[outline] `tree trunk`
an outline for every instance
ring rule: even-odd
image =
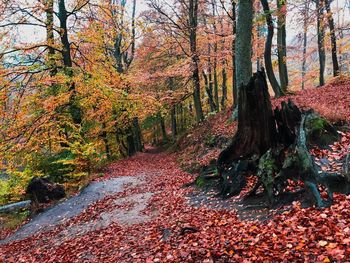
[[[211,83],[211,79],[210,76],[211,76],[210,72],[208,73],[209,77],[209,79],[207,75],[206,75],[204,71],[203,72],[202,74],[204,79],[206,92],[207,92],[208,98],[209,103],[211,112],[212,112],[216,111],[216,107],[213,96],[213,91],[211,87],[213,86],[209,83]]]
[[[68,15],[65,5],[65,0],[59,0],[58,4],[59,6],[59,11],[58,16],[60,23],[60,30],[61,34],[60,35],[62,46],[62,54],[64,65],[64,66],[69,69],[65,69],[69,71],[69,75],[71,75],[71,70],[72,64],[71,53],[71,49],[68,37],[67,23]]]
[[[252,51],[252,40],[253,18],[253,0],[239,0],[238,3],[237,31],[236,33],[235,54],[236,54],[235,59],[236,70],[235,74],[236,78],[236,86],[239,87],[248,83],[252,75],[251,53]],[[240,89],[237,90],[240,92]]]
[[[135,141],[132,127],[129,126],[126,130],[126,134],[127,150],[127,155],[130,157],[137,153],[135,146]]]
[[[197,53],[197,36],[198,14],[198,0],[189,0],[189,26],[190,38],[189,36],[192,62],[192,77],[194,85],[194,91],[193,96],[196,113],[196,119],[198,123],[203,121],[204,117],[201,102],[200,76],[199,75],[199,57]]]
[[[68,35],[67,21],[68,17],[68,13],[65,6],[65,0],[59,0],[58,5],[59,11],[58,16],[60,23],[60,36],[62,47],[61,53],[63,58],[64,70],[66,75],[71,78],[73,77],[73,70],[72,68],[73,64],[71,56],[71,49],[69,40]],[[69,109],[72,119],[75,124],[81,124],[82,120],[82,112],[76,100],[76,94],[75,85],[74,81],[71,81],[69,89],[72,93],[69,102]]]
[[[206,74],[204,70],[203,70],[202,74],[204,78],[206,93],[207,91],[209,105],[210,107],[210,111],[212,112],[216,111],[217,107],[217,103],[216,105],[213,89],[212,62],[211,60],[212,52],[211,53],[212,48],[209,37],[207,39],[208,43],[207,48],[208,53],[208,57],[207,64],[208,74]],[[204,18],[204,23],[206,27],[207,25],[207,21],[205,17]],[[215,54],[214,54],[215,56],[217,55]]]
[[[133,129],[134,145],[135,145],[134,147],[137,152],[139,152],[143,150],[142,137],[141,127],[140,126],[138,117],[134,117],[132,123]]]
[[[287,60],[287,56],[286,35],[286,0],[277,0],[278,12],[278,30],[277,35],[278,51],[279,73],[280,78],[281,88],[284,93],[286,93],[288,85],[288,79]]]
[[[114,10],[113,15],[115,16],[119,15],[120,17],[120,21],[118,25],[117,31],[119,31],[114,42],[114,56],[116,60],[116,68],[118,73],[123,73],[125,70],[125,61],[123,60],[124,56],[123,57],[124,53],[122,50],[123,32],[121,31],[124,26],[124,17],[126,1],[121,1],[121,9],[120,11]],[[120,12],[120,14],[118,13],[116,12]]]
[[[171,121],[172,137],[173,141],[175,141],[177,136],[177,127],[176,112],[176,108],[177,107],[173,106],[171,108]]]
[[[166,144],[168,141],[166,130],[164,119],[161,113],[159,111],[157,115],[158,116],[158,120],[161,128],[162,138],[162,144]]]
[[[111,152],[109,144],[107,134],[108,136],[106,129],[106,124],[104,123],[102,123],[102,130],[103,128],[102,135],[103,141],[105,145],[105,149],[106,155],[108,160],[111,159]]]
[[[191,102],[187,107],[186,104],[184,108],[184,106],[181,102],[179,105],[178,111],[179,109],[179,114],[181,121],[180,120],[181,126],[181,127],[180,131],[183,132],[186,130],[188,124],[188,120],[187,120],[186,116],[191,114],[192,112],[192,107]]]
[[[119,150],[120,155],[123,157],[127,157],[128,155],[128,148],[126,144],[125,145],[124,137],[125,135],[122,129],[118,128],[117,123],[115,126],[116,128],[115,137]]]
[[[333,75],[334,77],[339,76],[340,72],[338,60],[337,55],[337,40],[335,32],[335,28],[333,16],[331,9],[331,0],[325,0],[325,2],[327,14],[328,23],[330,31],[331,39],[331,51],[332,55],[333,71]]]
[[[305,86],[306,65],[306,61],[307,45],[308,40],[307,37],[308,30],[309,14],[309,0],[308,0],[306,1],[305,2],[304,10],[303,27],[303,49],[302,68],[302,90],[304,90]]]
[[[318,44],[319,62],[319,86],[324,86],[325,82],[324,76],[326,59],[325,49],[324,36],[324,1],[322,0],[316,0],[317,20],[317,40]]]
[[[219,111],[220,104],[219,103],[218,82],[217,63],[218,65],[217,58],[218,49],[217,36],[216,16],[216,0],[212,0],[212,7],[213,25],[213,31],[215,39],[214,46],[214,61],[213,66],[214,72],[213,70],[214,90],[214,98],[217,112],[218,111]]]
[[[222,83],[221,87],[222,91],[221,104],[221,108],[224,109],[225,109],[226,105],[227,95],[227,75],[226,68],[227,64],[226,57],[223,57],[221,62],[222,70],[221,74],[222,76]],[[222,38],[221,43],[221,49],[223,55],[225,51],[225,38]],[[224,21],[220,20],[221,30],[221,34],[224,35],[224,27],[223,22]]]
[[[129,58],[127,60],[127,68],[129,68],[134,59],[136,48],[136,0],[133,0],[132,16],[131,29],[132,34],[131,39],[131,49]]]
[[[257,25],[257,50],[260,50],[261,49],[260,40],[262,36],[262,27],[259,25]],[[257,58],[256,63],[257,71],[261,70],[262,67],[263,69],[263,64],[261,58],[259,54],[257,54]]]
[[[176,104],[175,105],[171,105],[171,125],[172,137],[173,141],[175,141],[177,136],[178,129],[177,124]],[[170,90],[175,90],[174,83],[174,82],[173,78],[169,78],[169,82]]]
[[[280,96],[284,95],[284,93],[279,84],[276,78],[273,70],[272,57],[272,46],[274,31],[274,27],[271,13],[268,2],[267,0],[261,0],[261,3],[263,7],[265,13],[266,21],[268,29],[268,33],[265,45],[265,51],[264,56],[265,64],[267,75],[271,85],[276,97],[280,97]]]
[[[227,92],[227,78],[226,67],[225,69],[226,64],[224,61],[222,64],[222,91],[221,104],[221,108],[224,109],[226,108]]]
[[[236,66],[235,59],[235,55],[236,49],[235,51],[236,33],[236,4],[235,0],[233,0],[231,1],[232,11],[232,36],[233,34],[232,44],[231,49],[232,47],[232,84],[233,104],[233,108],[236,108],[238,100],[238,91],[236,83],[236,76],[235,72]]]
[[[54,36],[54,1],[52,0],[47,0],[45,4],[46,4],[45,10],[46,12],[46,32],[47,36],[48,54],[48,66],[50,70],[50,76],[55,76],[57,73],[57,67],[55,59],[55,54],[54,43],[55,45]]]
[[[235,107],[232,114],[232,119],[236,119],[239,113],[238,112],[239,109],[238,104],[240,94],[242,86],[248,83],[252,74],[252,65],[251,61],[252,51],[252,41],[253,19],[253,0],[239,0],[238,3],[238,14],[236,27],[234,27],[235,35],[236,36],[234,45],[235,71],[235,93],[236,98]]]

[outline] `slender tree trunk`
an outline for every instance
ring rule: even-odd
[[[194,85],[194,91],[193,96],[194,100],[194,104],[196,112],[196,119],[198,123],[203,121],[204,117],[201,102],[200,76],[199,75],[199,57],[197,53],[197,36],[198,14],[198,0],[189,0],[189,26],[190,40],[190,44],[192,64],[192,77]]]
[[[120,16],[120,21],[118,25],[117,31],[119,31],[119,32],[116,37],[114,44],[114,56],[116,60],[116,68],[118,73],[123,73],[125,69],[124,64],[125,66],[125,61],[123,61],[122,41],[123,41],[123,33],[121,29],[124,27],[124,16],[126,1],[121,1],[120,5],[121,9],[120,14],[117,14],[117,10],[114,10],[114,16]]]
[[[324,73],[325,75],[325,70],[326,56],[325,52],[324,33],[324,1],[322,0],[316,0],[317,20],[317,35],[318,41],[319,65],[319,86],[324,86],[325,82]]]
[[[284,93],[281,88],[276,78],[273,70],[272,59],[272,50],[271,52],[274,32],[274,27],[271,13],[268,2],[267,0],[261,0],[261,3],[263,7],[265,13],[266,21],[268,29],[268,33],[265,45],[265,51],[264,56],[266,71],[268,78],[273,89],[276,97],[280,97],[280,96],[284,95]]]
[[[337,40],[335,32],[335,26],[333,16],[331,9],[331,1],[329,0],[325,0],[325,2],[327,14],[328,23],[330,31],[331,39],[331,51],[332,55],[333,71],[333,76],[335,77],[339,75],[340,73],[339,65],[338,61],[337,52]]]
[[[227,64],[226,57],[224,57],[221,62],[222,70],[221,74],[222,76],[222,84],[221,88],[222,88],[221,107],[223,109],[225,109],[226,105],[227,97],[227,75],[226,68]],[[224,54],[225,48],[225,38],[222,38],[221,43],[222,54]],[[220,20],[221,30],[221,34],[224,35],[224,29],[223,22],[224,21]]]
[[[232,15],[232,33],[233,37],[231,47],[232,51],[232,84],[233,104],[233,108],[236,108],[238,99],[238,91],[236,83],[236,76],[235,71],[236,67],[235,58],[235,53],[236,31],[236,4],[235,0],[231,0],[231,4],[232,10],[231,9]]]
[[[135,150],[139,152],[143,150],[142,137],[141,127],[140,126],[138,117],[134,117],[133,120],[132,124],[133,128],[133,135],[134,145]]]
[[[218,84],[217,61],[217,54],[218,50],[217,35],[216,16],[216,0],[212,0],[212,14],[214,22],[213,23],[213,31],[215,39],[214,46],[214,60],[213,64],[214,74],[213,78],[214,80],[214,96],[216,108],[217,111],[219,111],[219,99]]]
[[[176,107],[176,114],[178,126],[178,132],[181,133],[183,131],[184,123],[183,111],[181,110],[182,108],[182,103],[179,103]]]
[[[127,150],[127,154],[129,157],[134,155],[136,153],[135,144],[134,136],[132,127],[130,125],[126,130],[126,134]]]
[[[124,135],[125,135],[121,129],[117,127],[117,124],[115,125],[116,129],[115,136],[116,142],[118,146],[119,150],[119,154],[120,153],[122,157],[127,157],[128,155],[128,149],[125,143],[124,139]]]
[[[226,64],[224,63],[223,62],[222,77],[222,91],[221,104],[221,108],[224,109],[226,108],[227,94],[227,78],[226,67],[225,69]]]
[[[58,16],[60,23],[60,36],[62,47],[61,53],[63,58],[64,70],[66,75],[71,78],[73,77],[73,70],[72,68],[73,64],[71,56],[71,48],[68,36],[68,29],[67,25],[68,13],[65,6],[65,0],[59,0],[58,5]],[[76,95],[75,84],[72,80],[69,89],[72,93],[69,103],[69,109],[72,119],[75,124],[81,124],[82,120],[82,112],[76,100]]]
[[[188,106],[186,105],[184,106],[181,102],[179,105],[178,111],[179,109],[179,114],[181,121],[180,120],[181,126],[181,127],[180,131],[183,132],[186,130],[188,124],[188,120],[187,120],[186,116],[192,114],[192,106],[191,102]]]
[[[57,67],[55,59],[55,51],[54,47],[55,43],[54,36],[54,1],[52,0],[46,0],[46,11],[46,31],[47,35],[48,55],[48,66],[50,69],[50,76],[55,76],[57,73]]]
[[[281,88],[284,93],[287,91],[288,83],[287,57],[286,40],[286,0],[277,0],[278,12],[278,30],[277,35],[278,51],[279,73],[280,78]]]
[[[165,122],[163,117],[161,113],[159,111],[158,114],[158,119],[161,129],[162,139],[162,143],[165,144],[168,142],[167,134],[166,131]]]
[[[133,0],[132,18],[131,29],[132,34],[131,41],[131,53],[130,57],[129,57],[127,62],[128,66],[129,67],[134,59],[136,48],[136,0]]]
[[[213,96],[213,90],[211,88],[210,82],[211,80],[210,75],[211,77],[210,72],[208,73],[209,77],[209,79],[207,75],[206,75],[204,71],[202,73],[204,79],[206,92],[207,92],[209,104],[211,112],[214,112],[216,109],[216,107]]]
[[[171,111],[171,121],[172,137],[173,141],[175,141],[177,136],[177,128],[176,111],[176,107],[174,106],[172,106]]]
[[[62,46],[62,54],[64,65],[67,68],[71,68],[72,66],[71,51],[70,42],[69,44],[67,25],[68,14],[65,5],[65,0],[59,0],[58,4],[59,8],[59,13],[58,17],[60,22],[60,30],[61,34],[60,35]],[[70,71],[71,73],[71,69],[66,69]]]
[[[177,135],[178,130],[177,123],[176,105],[177,104],[171,105],[171,124],[172,138],[175,142]],[[169,79],[169,84],[170,90],[175,90],[173,77]]]
[[[259,25],[257,25],[257,49],[260,50],[261,48],[260,44],[260,40],[262,35],[261,34],[261,26]],[[257,58],[256,65],[258,72],[263,67],[261,59],[260,54],[257,54]]]
[[[102,130],[103,128],[102,136],[105,147],[105,151],[106,153],[107,159],[111,159],[111,152],[108,140],[106,128],[106,124],[104,123],[102,123]]]
[[[208,60],[207,62],[208,74],[205,73],[203,69],[203,71],[202,74],[204,78],[205,84],[205,88],[208,96],[208,100],[210,108],[211,113],[212,112],[216,111],[217,107],[217,105],[215,101],[214,102],[215,98],[213,94],[214,93],[213,88],[213,79],[212,74],[213,76],[211,56],[212,56],[212,48],[209,37],[207,38],[208,44]],[[207,21],[205,17],[204,18],[204,24],[207,25]],[[217,55],[215,54],[214,54],[215,56]]]
[[[308,0],[306,1],[305,2],[304,11],[304,15],[303,34],[303,49],[302,68],[302,88],[304,91],[305,85],[306,66],[306,62],[307,44],[308,41],[307,36],[308,31],[309,13],[309,0]]]

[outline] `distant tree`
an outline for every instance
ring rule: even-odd
[[[280,82],[281,88],[284,93],[288,90],[287,89],[289,82],[288,78],[287,61],[287,51],[286,34],[287,36],[286,29],[286,23],[287,5],[287,1],[285,0],[277,0],[277,9],[278,7],[277,22],[278,28],[277,28],[278,60],[279,70]]]
[[[236,64],[235,53],[236,53],[235,49],[236,41],[237,19],[236,15],[237,1],[235,0],[230,0],[230,9],[226,8],[224,0],[220,0],[222,8],[223,8],[228,18],[231,22],[232,26],[232,30],[231,32],[232,36],[231,49],[231,56],[232,60],[231,64],[232,70],[232,82],[233,108],[235,108],[236,110],[238,98],[238,93],[236,77],[235,68],[236,70]],[[222,72],[223,74],[227,72]]]
[[[265,45],[265,51],[264,56],[266,71],[269,80],[276,97],[280,97],[280,96],[284,95],[284,91],[281,88],[281,87],[276,78],[273,70],[272,57],[272,46],[274,31],[274,26],[270,8],[269,5],[268,0],[261,0],[261,2],[265,15],[265,17],[268,29],[268,33]]]
[[[188,18],[189,38],[191,55],[192,63],[192,76],[194,84],[194,104],[196,112],[197,122],[200,122],[204,120],[204,117],[201,102],[200,78],[199,73],[199,57],[197,51],[197,38],[198,16],[198,0],[189,0],[188,7]]]
[[[310,8],[310,2],[311,1],[307,0],[305,1],[304,2],[304,6],[302,7],[303,25],[303,42],[302,61],[302,89],[304,89],[306,80],[305,81],[306,69],[306,57],[307,53],[308,33],[308,27],[310,18],[309,14],[310,14],[309,6]]]
[[[131,32],[132,33],[128,34],[128,24],[125,20],[125,16],[127,0],[111,0],[111,8],[113,19],[112,19],[115,23],[117,28],[115,28],[116,32],[115,38],[114,40],[113,55],[116,61],[116,69],[118,73],[123,74],[128,70],[134,60],[136,47],[136,0],[132,0],[131,23]],[[138,117],[134,116],[130,122],[129,127],[126,127],[125,131],[120,134],[126,133],[127,149],[127,154],[130,156],[143,149],[142,142],[141,130]],[[118,131],[117,134],[118,137]]]
[[[319,65],[319,86],[324,86],[325,82],[325,75],[324,77],[325,71],[326,56],[325,49],[325,43],[324,36],[325,38],[324,21],[324,12],[325,4],[324,0],[312,0],[314,1],[316,5],[317,21],[317,41],[318,45]]]
[[[236,105],[238,100],[237,83],[235,71],[236,71],[236,64],[235,60],[236,44],[236,4],[235,0],[231,0],[232,9],[231,13],[232,13],[230,17],[231,17],[232,23],[232,32],[233,38],[231,46],[232,52],[232,90],[233,96],[234,106]]]
[[[333,14],[331,10],[331,2],[332,4],[333,0],[325,0],[326,12],[327,12],[326,16],[328,21],[328,25],[330,30],[331,40],[331,51],[333,67],[333,76],[335,77],[339,75],[340,74],[340,70],[338,61],[337,52],[337,39],[335,30],[335,26],[333,16]]]
[[[198,47],[198,41],[197,37],[198,27],[199,3],[198,0],[181,0],[176,2],[173,7],[170,3],[162,1],[148,0],[149,7],[157,13],[158,17],[152,20],[157,24],[163,26],[172,31],[170,35],[174,40],[184,55],[190,60],[191,69],[191,77],[193,85],[193,99],[197,122],[203,121],[204,117],[201,100],[200,64],[200,59]]]

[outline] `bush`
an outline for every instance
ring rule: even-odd
[[[5,180],[0,180],[0,204],[5,204],[11,202],[18,201],[22,200],[25,193],[25,191],[26,187],[31,179],[32,178],[36,176],[42,176],[43,174],[39,172],[35,172],[27,167],[22,171],[7,171],[9,174],[9,178]]]

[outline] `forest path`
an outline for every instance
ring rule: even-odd
[[[24,239],[40,232],[46,232],[52,229],[56,226],[61,225],[73,218],[80,215],[90,206],[97,202],[104,200],[124,191],[126,187],[136,186],[142,184],[143,174],[134,176],[128,176],[109,179],[105,181],[90,183],[81,193],[66,200],[46,210],[35,217],[31,221],[24,225],[10,237],[0,242],[0,244],[3,244]],[[93,222],[86,222],[76,225],[70,226],[60,233],[60,237],[70,237],[84,234],[94,230],[100,229],[109,225],[113,222],[129,223],[142,221],[137,212],[141,210],[145,207],[146,201],[150,198],[151,194],[150,193],[140,196],[131,196],[115,199],[115,204],[121,204],[132,201],[136,202],[141,201],[129,211],[125,211],[118,209],[112,209],[112,211],[101,213],[101,216]]]
[[[36,216],[30,221],[6,239],[0,241],[0,245],[22,240],[38,234],[44,234],[57,227],[65,226],[63,230],[55,237],[55,246],[71,238],[84,235],[92,231],[97,231],[107,227],[114,223],[122,225],[131,225],[148,221],[152,216],[142,215],[139,213],[146,208],[149,200],[154,193],[149,192],[124,194],[130,189],[140,186],[145,183],[146,177],[154,175],[154,170],[150,175],[147,170],[140,172],[137,166],[135,171],[130,170],[128,176],[124,176],[122,171],[117,171],[113,168],[109,168],[105,175],[107,178],[101,181],[93,181],[83,190],[79,194],[68,199],[48,209]],[[103,207],[104,203],[108,203],[106,209],[101,209],[92,217],[89,219],[95,209],[94,206]],[[139,154],[143,156],[148,154]]]
[[[165,197],[173,191],[181,189],[183,184],[191,181],[192,177],[181,171],[175,160],[175,156],[156,149],[151,149],[144,153],[140,153],[130,158],[115,163],[108,166],[103,177],[90,183],[81,193],[50,208],[34,218],[10,236],[0,242],[0,262],[47,262],[53,259],[58,262],[66,260],[70,262],[77,262],[84,261],[95,262],[101,260],[101,255],[96,256],[89,248],[90,246],[86,239],[92,238],[97,242],[105,242],[123,239],[125,248],[118,243],[118,249],[113,252],[116,258],[125,258],[124,253],[128,253],[129,257],[132,250],[128,249],[129,244],[142,239],[145,235],[143,227],[147,224],[157,226],[161,221],[159,213],[166,205]],[[67,250],[67,244],[73,244],[76,249],[86,245],[83,253],[77,253]],[[69,254],[69,258],[60,258],[60,252]],[[169,212],[174,210],[169,206]],[[104,248],[99,251],[104,254]],[[159,204],[158,208],[153,204]],[[121,254],[116,256],[117,251]]]

